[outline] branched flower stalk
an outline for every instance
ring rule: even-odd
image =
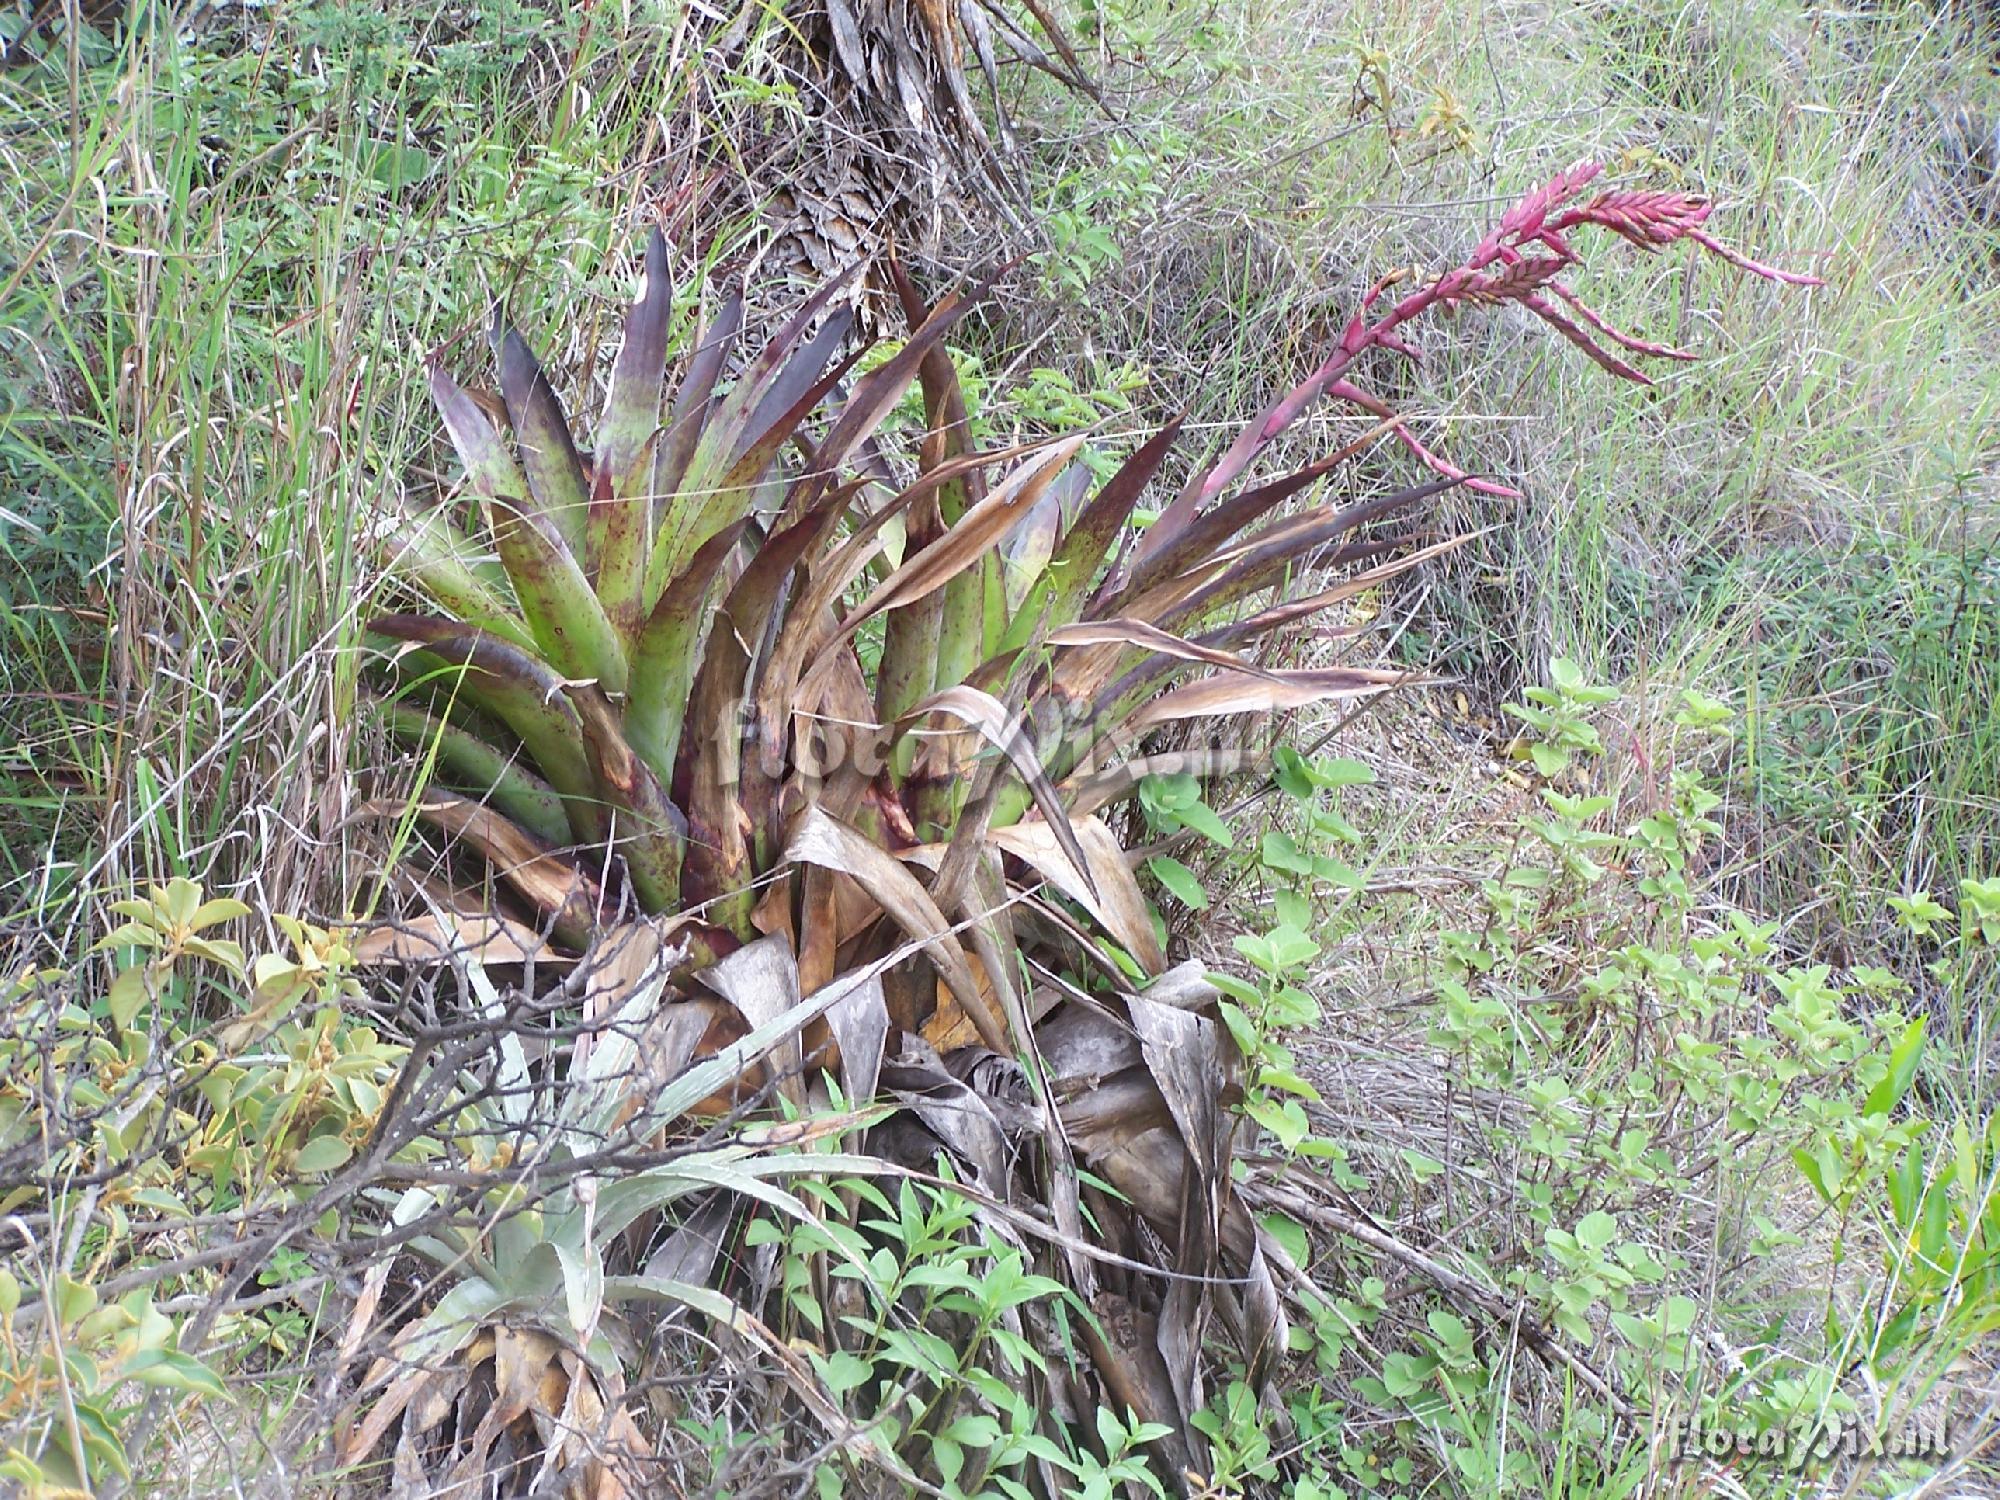
[[[1267,407],[1193,493],[1176,502],[1197,512],[1238,474],[1260,448],[1323,395],[1350,403],[1394,423],[1395,435],[1430,469],[1482,493],[1513,498],[1518,492],[1496,482],[1471,476],[1429,450],[1381,399],[1344,377],[1359,356],[1377,347],[1419,361],[1422,354],[1400,335],[1404,326],[1435,308],[1518,304],[1545,322],[1614,376],[1648,386],[1648,375],[1606,348],[1601,339],[1636,355],[1684,361],[1696,359],[1694,352],[1632,336],[1598,314],[1560,276],[1583,262],[1567,235],[1584,226],[1597,226],[1650,253],[1685,239],[1735,267],[1770,281],[1807,287],[1825,284],[1818,277],[1785,271],[1747,257],[1711,235],[1704,226],[1715,206],[1712,199],[1677,191],[1605,190],[1582,205],[1565,209],[1602,171],[1600,164],[1584,161],[1561,172],[1511,208],[1461,265],[1430,281],[1369,322],[1368,315],[1406,274],[1397,272],[1374,284],[1329,356],[1306,380]],[[1571,309],[1566,314],[1547,293]]]

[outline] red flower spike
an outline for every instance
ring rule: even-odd
[[[1272,402],[1237,437],[1212,467],[1191,481],[1155,526],[1161,536],[1170,535],[1200,512],[1276,437],[1323,395],[1394,421],[1393,432],[1425,466],[1482,493],[1511,496],[1516,492],[1490,481],[1473,479],[1428,450],[1382,401],[1344,377],[1355,360],[1370,349],[1383,349],[1416,360],[1419,354],[1398,330],[1433,308],[1517,304],[1539,318],[1617,378],[1650,385],[1646,374],[1605,347],[1607,343],[1636,356],[1685,361],[1692,352],[1624,333],[1595,312],[1557,274],[1583,262],[1568,235],[1585,227],[1597,227],[1649,252],[1685,240],[1745,272],[1782,284],[1806,286],[1824,285],[1818,276],[1786,272],[1743,255],[1715,238],[1706,227],[1716,205],[1706,197],[1675,191],[1616,189],[1600,192],[1581,206],[1569,206],[1603,170],[1596,162],[1581,161],[1561,171],[1509,209],[1463,263],[1414,290],[1368,321],[1401,272],[1384,277],[1369,289],[1326,360],[1295,388]]]
[[[1564,300],[1592,329],[1635,353],[1679,361],[1692,361],[1699,358],[1694,352],[1670,345],[1644,340],[1618,329],[1586,304],[1574,291],[1561,281],[1552,280],[1547,283],[1548,289]]]

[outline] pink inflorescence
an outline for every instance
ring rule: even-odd
[[[1392,420],[1388,406],[1345,378],[1346,369],[1364,352],[1379,347],[1417,360],[1419,353],[1402,335],[1404,326],[1434,307],[1518,305],[1533,313],[1614,376],[1649,385],[1647,376],[1613,349],[1639,356],[1680,360],[1694,359],[1692,352],[1639,338],[1610,324],[1561,279],[1562,273],[1583,263],[1569,236],[1578,229],[1594,225],[1650,252],[1686,239],[1730,264],[1765,279],[1795,285],[1823,285],[1818,277],[1784,271],[1749,258],[1719,241],[1706,228],[1713,201],[1688,193],[1644,190],[1607,190],[1578,205],[1573,201],[1601,172],[1599,164],[1579,161],[1512,206],[1464,263],[1409,293],[1371,321],[1369,317],[1398,278],[1389,278],[1371,289],[1330,356],[1307,380],[1268,410],[1259,431],[1260,447],[1320,396],[1330,396]],[[1395,434],[1430,469],[1486,493],[1510,496],[1517,492],[1490,481],[1472,478],[1428,450],[1400,421]],[[1219,490],[1250,456],[1232,451],[1204,480],[1203,491]]]

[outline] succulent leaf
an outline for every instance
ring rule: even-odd
[[[424,751],[435,747],[437,762],[454,784],[475,793],[520,827],[553,846],[568,843],[571,833],[564,804],[552,787],[491,740],[403,701],[388,705],[383,713],[388,727],[401,738]]]
[[[742,535],[745,522],[741,519],[708,539],[659,598],[634,642],[624,728],[636,751],[665,783],[671,784],[707,610],[724,563]]]
[[[463,690],[509,725],[566,805],[572,830],[583,840],[593,841],[602,835],[595,781],[585,754],[581,724],[564,691],[564,679],[545,662],[518,647],[486,633],[453,622],[412,615],[390,615],[371,621],[371,630],[393,640],[421,647],[424,653],[449,668],[463,669]]]
[[[589,483],[565,413],[539,361],[518,330],[496,318],[494,333],[499,359],[502,392],[535,511],[552,526],[575,555],[586,560]]]
[[[629,634],[643,616],[646,575],[655,527],[651,451],[659,430],[673,299],[665,240],[656,228],[647,241],[642,287],[627,319],[624,342],[615,361],[604,416],[598,434],[585,550],[604,611]]]

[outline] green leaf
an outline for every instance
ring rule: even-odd
[[[1390,1395],[1400,1400],[1408,1398],[1423,1390],[1438,1367],[1440,1361],[1433,1355],[1391,1354],[1384,1359],[1381,1375],[1383,1384]]]
[[[1270,1131],[1282,1150],[1289,1152],[1296,1150],[1310,1130],[1309,1122],[1302,1109],[1295,1101],[1268,1098],[1248,1101],[1243,1105],[1246,1114]]]
[[[1574,1232],[1579,1244],[1593,1251],[1601,1251],[1610,1243],[1617,1233],[1617,1221],[1611,1214],[1602,1210],[1596,1210],[1586,1216],[1576,1224]]]
[[[1909,1025],[1891,1051],[1886,1074],[1870,1092],[1862,1109],[1865,1116],[1885,1115],[1905,1096],[1913,1081],[1922,1056],[1927,1018],[1919,1017]]]
[[[1260,842],[1260,855],[1266,867],[1294,874],[1311,875],[1313,871],[1313,860],[1301,850],[1291,835],[1277,830],[1265,831]]]
[[[1318,785],[1305,758],[1295,748],[1280,745],[1274,750],[1274,783],[1287,794],[1300,802],[1311,802]]]
[[[1293,985],[1279,985],[1268,998],[1267,1020],[1277,1026],[1290,1028],[1314,1025],[1319,1021],[1321,1013],[1319,1002],[1309,993]]]
[[[240,976],[244,966],[244,955],[240,944],[232,940],[220,939],[207,939],[196,937],[188,940],[182,950],[188,956],[217,964]]]
[[[959,1417],[944,1429],[943,1435],[953,1441],[968,1447],[985,1448],[991,1446],[1002,1435],[998,1421],[990,1415],[976,1413]]]
[[[832,1354],[814,1359],[822,1380],[831,1395],[838,1399],[859,1388],[872,1376],[874,1367],[871,1363],[845,1350],[835,1350]]]
[[[501,1311],[512,1300],[506,1291],[482,1278],[476,1277],[458,1283],[443,1295],[433,1309],[399,1342],[398,1355],[413,1362],[445,1359],[470,1343],[486,1320]]]
[[[309,1141],[299,1149],[293,1160],[293,1170],[302,1173],[330,1172],[343,1166],[352,1158],[353,1150],[347,1141],[336,1135],[323,1135]]]
[[[1224,994],[1245,1006],[1257,1006],[1261,1004],[1263,994],[1256,987],[1237,976],[1209,970],[1206,975],[1207,980]]]
[[[963,1448],[948,1437],[940,1435],[931,1440],[931,1458],[946,1485],[955,1488],[958,1475],[962,1472],[965,1460]]]
[[[1792,1152],[1792,1158],[1809,1183],[1824,1201],[1831,1204],[1835,1201],[1835,1194],[1828,1182],[1817,1155],[1801,1148]]]
[[[192,926],[202,898],[201,886],[187,877],[173,877],[163,893],[156,893],[155,899],[173,926],[185,928]]]
[[[631,682],[625,717],[627,735],[634,748],[666,785],[671,785],[707,616],[704,606],[744,528],[740,520],[717,531],[697,549],[687,567],[664,587],[637,635],[631,656]]]
[[[464,667],[463,690],[503,719],[522,740],[540,772],[563,799],[579,835],[594,839],[602,836],[595,777],[585,752],[581,722],[565,691],[564,679],[548,662],[497,637],[452,622],[399,613],[371,620],[370,629],[391,639],[421,646],[430,665],[440,661],[452,668]]]
[[[377,142],[366,147],[361,164],[362,173],[384,192],[397,193],[422,181],[434,168],[436,162],[430,154],[419,148],[394,142]]]
[[[1257,1081],[1260,1086],[1293,1094],[1310,1102],[1318,1102],[1322,1099],[1319,1091],[1308,1081],[1291,1069],[1280,1067],[1265,1067],[1258,1070]]]
[[[569,842],[571,832],[564,804],[551,786],[521,764],[518,752],[493,743],[445,719],[435,717],[412,704],[400,701],[385,706],[384,717],[389,730],[427,755],[433,754],[447,781],[476,795],[518,826],[555,847]]]
[[[1234,849],[1234,836],[1225,824],[1203,801],[1194,802],[1175,808],[1174,814],[1183,824],[1224,849]]]
[[[1240,1052],[1246,1057],[1254,1056],[1259,1049],[1261,1040],[1256,1025],[1239,1005],[1229,1001],[1222,1001],[1219,1006],[1222,1017]],[[1256,999],[1253,992],[1251,1003],[1255,1003]]]
[[[181,1198],[164,1188],[148,1186],[134,1189],[130,1196],[130,1201],[137,1205],[149,1208],[166,1215],[179,1218],[193,1218],[193,1212]]]
[[[390,568],[416,584],[450,617],[496,635],[523,649],[538,650],[533,634],[499,592],[505,571],[483,560],[489,548],[466,537],[442,508],[422,512],[411,506],[383,545]]]
[[[1366,888],[1366,877],[1349,865],[1331,856],[1317,856],[1313,861],[1313,873],[1316,878],[1349,891],[1358,891]]]
[[[1419,1183],[1427,1182],[1446,1171],[1446,1163],[1413,1148],[1399,1148],[1399,1155]]]
[[[121,1372],[145,1385],[179,1390],[218,1399],[227,1399],[228,1392],[220,1378],[203,1363],[177,1350],[159,1349],[141,1352],[126,1363]]]
[[[79,1322],[97,1307],[99,1299],[96,1289],[88,1284],[77,1281],[65,1274],[58,1274],[55,1283],[55,1302],[58,1325],[66,1327]]]
[[[596,1326],[606,1296],[606,1280],[601,1259],[595,1247],[588,1244],[576,1249],[552,1240],[552,1246],[561,1268],[566,1308],[571,1327],[581,1337]]]
[[[1334,789],[1352,786],[1373,784],[1379,779],[1372,767],[1353,759],[1335,757],[1317,762],[1315,766],[1315,778],[1321,785]]]
[[[1207,910],[1210,902],[1197,877],[1184,863],[1167,856],[1157,856],[1147,860],[1147,868],[1163,887],[1184,905],[1195,911]]]
[[[217,898],[202,904],[192,915],[189,925],[192,930],[200,931],[210,926],[250,915],[250,908],[243,902],[233,898]]]
[[[148,998],[148,988],[146,983],[147,963],[133,964],[119,973],[108,990],[107,1003],[110,1016],[117,1029],[121,1032],[130,1030],[139,1011]]]
[[[1296,927],[1282,923],[1265,936],[1275,963],[1279,970],[1289,970],[1301,967],[1318,957],[1322,951],[1319,944]]]
[[[1269,1212],[1260,1217],[1259,1223],[1281,1247],[1296,1266],[1303,1268],[1309,1264],[1311,1252],[1310,1237],[1305,1227],[1297,1221],[1281,1213]]]

